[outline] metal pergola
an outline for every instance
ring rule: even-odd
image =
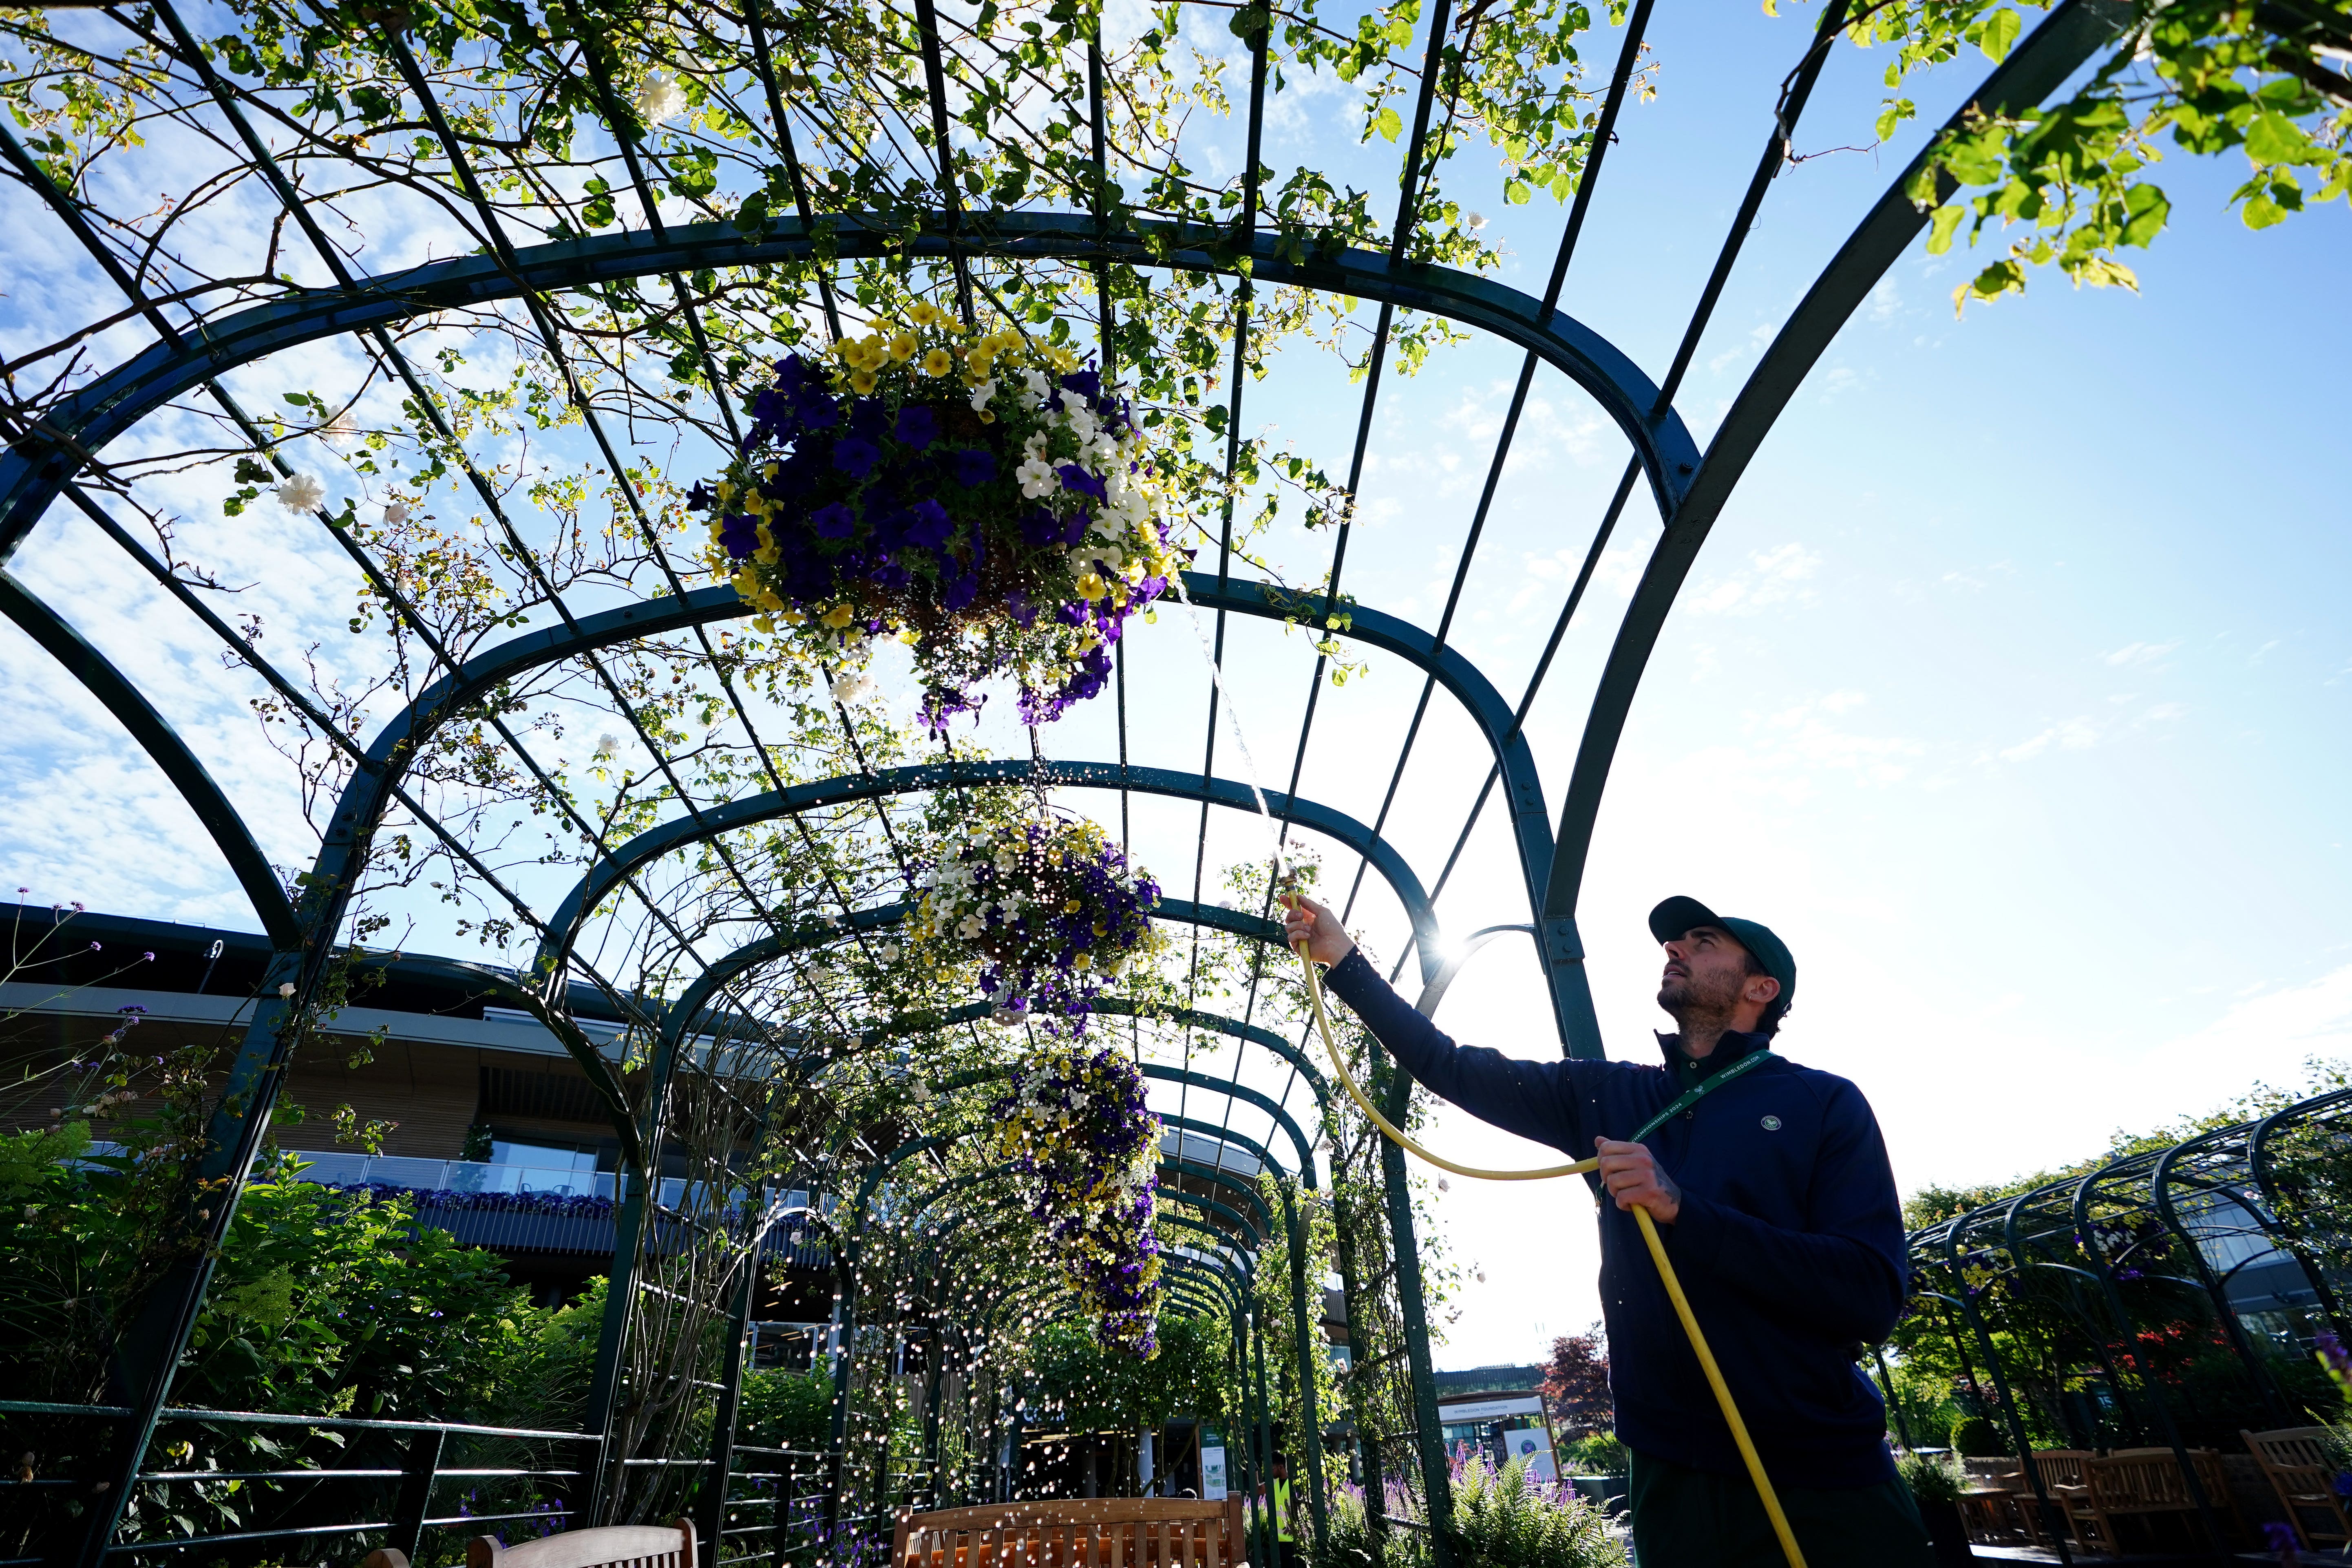
[[[1122,833],[1139,798],[1198,806],[1190,882],[1160,914],[1179,927],[1280,947],[1279,929],[1257,910],[1220,907],[1207,891],[1212,816],[1256,809],[1247,771],[1220,747],[1219,694],[1202,679],[1207,709],[1197,770],[1129,761],[1129,666],[1175,643],[1119,647],[1115,755],[867,758],[845,712],[840,729],[857,767],[822,780],[785,777],[724,649],[727,629],[750,613],[730,589],[694,587],[659,521],[629,484],[618,485],[651,586],[614,602],[572,603],[545,570],[490,454],[469,452],[401,331],[451,312],[503,311],[564,374],[572,416],[607,472],[620,477],[639,437],[615,428],[575,373],[563,302],[647,281],[663,289],[730,436],[740,436],[724,371],[698,312],[711,277],[813,269],[829,331],[856,308],[844,269],[884,256],[940,268],[968,319],[988,263],[1067,264],[1219,279],[1233,290],[1223,428],[1228,472],[1239,462],[1254,305],[1261,290],[1296,288],[1371,309],[1360,402],[1342,493],[1361,486],[1401,313],[1418,312],[1507,342],[1523,353],[1443,606],[1431,627],[1344,599],[1352,521],[1330,529],[1318,609],[1244,574],[1230,499],[1205,535],[1190,595],[1223,666],[1235,618],[1337,626],[1339,640],[1383,654],[1419,673],[1419,696],[1394,756],[1380,756],[1379,807],[1365,820],[1300,793],[1331,655],[1318,645],[1286,765],[1269,749],[1265,802],[1286,837],[1312,838],[1354,863],[1344,902],[1351,919],[1373,870],[1403,919],[1396,969],[1411,961],[1433,1011],[1465,953],[1447,949],[1435,907],[1498,793],[1526,897],[1533,952],[1564,1053],[1603,1054],[1584,968],[1577,905],[1603,788],[1643,670],[1701,547],[1769,430],[1842,326],[1928,223],[1909,193],[1917,162],[1888,183],[1786,319],[1703,451],[1675,403],[1850,8],[1829,0],[1769,115],[1759,116],[1761,149],[1703,288],[1656,376],[1561,307],[1596,188],[1641,58],[1654,0],[1634,0],[1590,131],[1590,148],[1539,295],[1408,257],[1416,205],[1432,180],[1451,0],[1433,0],[1421,30],[1422,66],[1397,173],[1398,212],[1386,249],[1301,249],[1263,211],[1261,149],[1282,86],[1268,69],[1271,23],[1246,33],[1245,150],[1232,228],[1139,220],[1115,227],[1106,210],[978,210],[942,160],[929,212],[844,207],[804,172],[768,31],[790,15],[756,4],[740,19],[743,67],[768,122],[757,127],[789,189],[791,211],[755,230],[727,222],[667,222],[656,186],[672,177],[594,52],[575,84],[619,151],[638,213],[616,233],[534,241],[488,195],[398,24],[385,27],[406,93],[446,155],[446,217],[473,252],[382,272],[357,270],[316,204],[283,166],[285,121],[266,84],[232,76],[171,0],[155,0],[156,48],[210,100],[205,124],[268,183],[291,246],[326,279],[215,311],[143,283],[146,265],[0,120],[16,224],[52,226],[110,285],[151,341],[115,365],[38,407],[13,407],[0,462],[0,566],[44,531],[88,524],[341,758],[347,783],[291,892],[200,746],[145,691],[139,669],[102,651],[83,605],[48,603],[0,572],[0,608],[113,716],[194,811],[274,950],[208,1129],[198,1179],[233,1194],[248,1177],[301,1020],[344,943],[355,893],[386,821],[397,815],[467,873],[536,944],[536,957],[511,977],[485,973],[484,987],[561,1034],[601,1088],[640,1168],[661,1146],[663,1087],[709,1013],[756,1018],[751,982],[825,942],[863,943],[904,913],[902,900],[860,903],[844,889],[835,920],[815,926],[776,916],[739,864],[745,834],[800,834],[814,854],[810,821],[865,810],[889,840],[891,801],[930,793],[1020,784],[1104,802],[1115,794]],[[283,479],[295,471],[269,416],[256,413],[232,386],[240,369],[323,346],[350,351],[401,390],[449,450],[487,533],[538,587],[538,606],[507,636],[457,645],[349,524],[322,506],[315,515],[429,675],[395,716],[362,737],[124,522],[106,453],[197,398]],[[1146,1061],[1171,1127],[1222,1151],[1205,1164],[1179,1156],[1162,1169],[1180,1212],[1187,1171],[1232,1191],[1222,1212],[1184,1215],[1202,1243],[1175,1256],[1171,1300],[1247,1323],[1257,1417],[1245,1477],[1264,1474],[1264,1347],[1267,1334],[1295,1339],[1302,1365],[1315,1334],[1298,1256],[1259,1252],[1270,1222],[1255,1187],[1234,1179],[1223,1150],[1314,1188],[1324,1086],[1301,1047],[1262,1017],[1255,980],[1236,1016],[1197,1006],[1160,1014],[1184,1032],[1176,1062]],[[1588,542],[1538,660],[1515,699],[1454,647],[1457,612],[1539,371],[1559,376],[1600,409],[1630,448],[1609,503],[1598,518],[1559,523]],[[226,1233],[234,1201],[215,1202],[188,1221],[202,1244],[165,1270],[123,1337],[110,1373],[113,1469],[74,1555],[89,1564],[131,1549],[113,1538],[122,1503],[169,1418],[173,1374]],[[556,671],[601,697],[666,783],[663,818],[620,837],[583,814],[500,697]],[[445,821],[417,770],[456,727],[487,731],[562,826],[590,847],[577,882],[552,897],[496,860],[463,821]],[[1548,802],[1524,727],[1637,488],[1654,507],[1660,529],[1612,634],[1563,793]],[[743,788],[698,795],[657,728],[642,721],[614,661],[655,655],[699,666],[715,682],[756,770]],[[1417,865],[1391,840],[1402,785],[1441,687],[1486,749],[1485,782],[1461,804],[1451,851],[1433,868]],[[1966,98],[1990,114],[2041,104],[2114,37],[2128,16],[2108,0],[2063,0]],[[1418,1268],[1401,1266],[1420,1483],[1442,1524],[1447,1492]],[[633,1093],[575,1027],[560,1000],[572,983],[599,988],[655,1044],[648,1087]],[[599,955],[615,910],[631,907],[692,963],[665,1005]],[[663,865],[738,890],[750,911],[726,934],[687,928],[651,879]],[[914,0],[932,137],[940,157],[956,116],[931,0]],[[1401,1152],[1386,1149],[1382,1174],[1393,1246],[1408,1265],[1417,1255]],[[1247,1282],[1262,1268],[1288,1273],[1295,1322],[1258,1326]],[[1109,188],[1099,50],[1089,45],[1097,188]],[[600,1357],[592,1438],[618,1376],[614,1332]],[[919,1138],[868,1165],[872,1184],[924,1151]],[[646,1221],[646,1183],[629,1190],[622,1230],[632,1238]],[[1233,1066],[1202,1071],[1194,1041],[1224,1040]],[[856,1255],[853,1206],[835,1258]],[[1097,294],[1108,355],[1113,301]],[[1318,1516],[1325,1489],[1319,1451],[1312,1479]]]
[[[2200,1409],[2150,1351],[2151,1336],[2175,1335],[2231,1368],[2238,1408],[2267,1428],[2303,1426],[2309,1415],[2281,1374],[2305,1368],[2314,1335],[2346,1331],[2340,1299],[2352,1257],[2343,1243],[2340,1184],[2352,1152],[2352,1090],[2338,1089],[2285,1104],[2264,1116],[2113,1158],[2084,1171],[1974,1207],[1914,1233],[1909,1239],[1916,1289],[1911,1333],[1948,1339],[1974,1392],[2018,1455],[2034,1448],[2028,1417],[2079,1449],[2137,1442],[2172,1448],[2188,1479],[2206,1536],[2218,1544],[2225,1536],[2188,1450],[2213,1438],[2218,1414]]]

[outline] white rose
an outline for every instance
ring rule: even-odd
[[[383,510],[383,521],[387,525],[398,526],[405,522],[411,515],[409,507],[403,501],[395,500],[385,503]]]
[[[634,107],[639,117],[649,125],[659,124],[682,112],[687,106],[686,95],[676,81],[664,71],[648,71],[638,88],[634,100]]]
[[[279,505],[289,511],[300,512],[316,510],[323,505],[325,493],[322,483],[317,479],[306,474],[297,473],[289,477],[276,488],[275,497]]]

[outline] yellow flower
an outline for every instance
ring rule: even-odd
[[[851,605],[845,601],[837,604],[826,610],[821,617],[822,624],[830,628],[838,629],[848,625],[855,616],[855,612]]]
[[[921,361],[920,369],[925,375],[935,378],[947,375],[953,368],[954,363],[953,356],[944,348],[934,347],[926,353]]]
[[[911,309],[908,316],[917,327],[929,327],[938,324],[943,319],[942,312],[935,306],[928,302],[919,302]]]
[[[1083,599],[1090,602],[1101,599],[1108,590],[1102,577],[1091,570],[1077,577],[1076,586]]]
[[[901,331],[891,339],[888,345],[888,351],[892,361],[902,363],[914,357],[919,346],[917,337],[910,331]]]
[[[1081,901],[1076,899],[1070,899],[1066,901],[1065,908],[1065,912],[1078,912],[1082,907]]]
[[[854,390],[860,395],[870,395],[876,389],[876,377],[870,370],[861,368],[852,373],[851,383]]]

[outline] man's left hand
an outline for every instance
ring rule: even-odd
[[[1598,1138],[1596,1142],[1600,1173],[1618,1208],[1628,1211],[1637,1207],[1647,1210],[1655,1223],[1671,1225],[1679,1214],[1681,1190],[1657,1164],[1652,1152],[1644,1144]]]

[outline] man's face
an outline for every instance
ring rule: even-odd
[[[1738,1004],[1748,978],[1747,950],[1721,927],[1704,924],[1664,944],[1666,959],[1657,1000],[1660,1006],[1679,1018],[1686,1013],[1728,1015]]]

